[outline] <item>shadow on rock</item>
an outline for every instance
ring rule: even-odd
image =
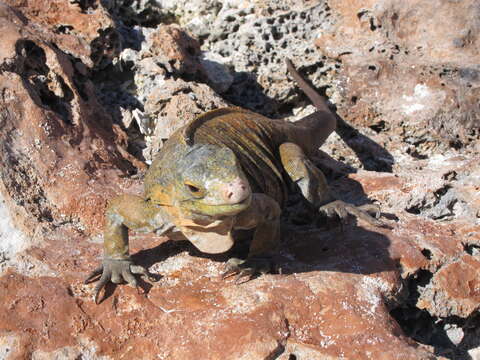
[[[329,109],[335,114],[337,122],[336,132],[340,137],[355,153],[359,160],[362,164],[364,169],[372,171],[392,172],[392,167],[394,163],[394,158],[386,149],[350,125],[336,113],[336,106],[329,102]],[[309,84],[319,93],[327,99],[326,92],[327,87],[317,88],[311,83]],[[306,95],[301,92],[301,90],[297,90],[301,99],[310,105],[310,100],[307,100]],[[302,68],[298,68],[299,73],[301,73],[306,81],[309,82],[308,78]],[[346,172],[353,172],[356,170],[349,168]]]
[[[392,167],[394,163],[394,157],[384,148],[366,136],[362,134],[337,115],[337,133],[348,146],[353,150],[365,169],[365,170],[385,172],[392,172]]]
[[[341,225],[337,223],[331,228],[319,228],[312,225],[300,226],[286,225],[282,226],[282,244],[279,250],[273,257],[274,265],[278,273],[287,274],[317,271],[332,271],[365,275],[398,269],[398,261],[391,258],[389,252],[390,240],[382,233],[366,229],[351,223]],[[132,256],[133,260],[138,264],[147,268],[170,257],[186,251],[192,256],[206,258],[218,262],[224,262],[233,257],[246,257],[248,253],[252,231],[240,231],[235,234],[236,242],[234,247],[226,253],[213,255],[200,252],[188,241],[167,241],[153,248],[142,250]]]
[[[344,225],[331,229],[308,229],[304,230],[292,228],[284,230],[284,242],[279,263],[283,274],[287,274],[314,271],[332,271],[365,275],[398,269],[398,261],[391,258],[388,250],[390,246],[390,240],[382,233],[369,230],[362,227],[351,225]]]
[[[264,90],[261,85],[257,82],[257,78],[255,74],[247,72],[234,72],[233,75],[234,80],[232,84],[226,92],[222,94],[224,98],[233,104],[253,111],[269,117],[277,116],[282,105],[281,103],[265,94]]]

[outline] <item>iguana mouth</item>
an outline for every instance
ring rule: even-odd
[[[250,206],[252,199],[252,192],[246,198],[241,201],[234,204],[223,204],[215,205],[205,204],[198,201],[186,201],[181,204],[181,207],[188,210],[193,213],[210,216],[232,216],[237,214],[245,210]]]
[[[221,204],[216,206],[231,206],[229,207],[240,205],[250,204],[252,198],[252,194],[253,193],[249,192],[244,199],[241,200],[233,204]]]
[[[221,208],[230,208],[234,209],[238,207],[241,208],[245,207],[245,208],[249,206],[251,202],[252,198],[252,193],[249,193],[244,199],[235,203],[231,204],[227,204],[211,205],[206,205],[209,206]]]

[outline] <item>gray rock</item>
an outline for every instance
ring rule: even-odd
[[[202,54],[202,56],[200,59],[200,63],[202,64],[210,84],[217,92],[222,93],[226,92],[229,89],[233,82],[234,78],[228,68],[228,65],[231,61],[231,59],[220,56],[215,53],[207,52]]]
[[[462,328],[457,326],[456,324],[446,324],[445,329],[447,336],[452,343],[456,345],[460,344],[464,337],[464,332]]]

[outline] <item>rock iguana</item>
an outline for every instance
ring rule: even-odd
[[[104,233],[104,257],[102,265],[91,273],[86,282],[100,278],[95,288],[95,302],[98,302],[100,290],[110,281],[120,284],[123,280],[137,287],[137,281],[134,274],[142,274],[152,278],[146,269],[133,263],[129,254],[128,230],[165,234],[174,230],[178,230],[202,252],[213,254],[227,252],[234,244],[233,229],[255,229],[247,260],[232,258],[227,262],[225,276],[250,277],[257,273],[269,272],[270,268],[268,257],[277,247],[280,237],[280,215],[289,194],[289,189],[296,188],[310,204],[321,211],[344,218],[351,214],[376,225],[381,225],[378,208],[375,204],[357,207],[332,198],[323,173],[309,160],[308,155],[316,151],[336,128],[336,118],[329,108],[323,96],[319,95],[298,73],[288,59],[287,68],[292,76],[316,107],[317,111],[294,124],[270,119],[256,113],[237,107],[222,108],[205,113],[174,133],[156,156],[145,177],[144,186],[144,197],[125,195],[113,198],[106,211],[106,223]],[[376,213],[376,218],[370,216],[368,212]]]

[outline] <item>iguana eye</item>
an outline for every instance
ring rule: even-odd
[[[193,193],[196,193],[200,191],[200,189],[192,185],[188,184],[186,184],[187,188]]]
[[[204,195],[204,193],[202,189],[197,186],[192,184],[193,183],[185,182],[185,186],[194,197],[203,197]]]

